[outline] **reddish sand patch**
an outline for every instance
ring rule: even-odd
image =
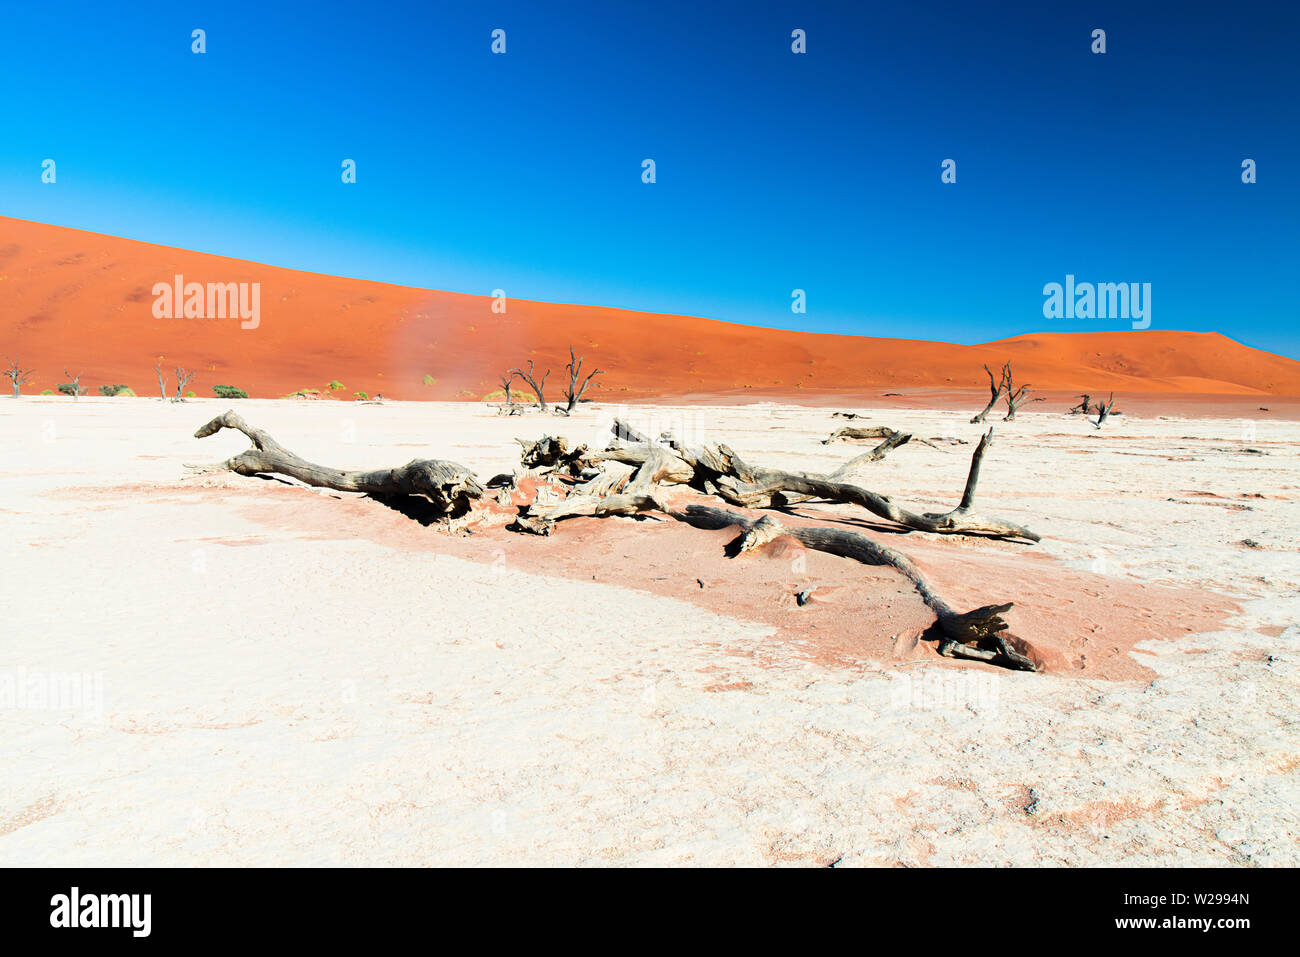
[[[423,526],[390,507],[370,499],[252,481],[244,488],[134,486],[130,489],[98,489],[94,493],[119,499],[223,502],[265,528],[290,531],[310,540],[364,539],[395,549],[447,555],[536,574],[607,583],[678,599],[729,617],[774,626],[791,655],[833,666],[868,667],[881,663],[921,660],[942,661],[954,667],[983,667],[937,657],[933,616],[909,584],[891,569],[865,566],[779,539],[759,554],[732,559],[725,556],[735,530],[701,530],[663,516],[567,519],[547,538],[492,529],[469,536],[449,536]],[[963,609],[1010,600],[1016,605],[1006,616],[1014,642],[1048,673],[1111,680],[1142,680],[1153,676],[1136,645],[1221,629],[1238,607],[1228,598],[1196,589],[1153,585],[1072,569],[1029,546],[956,537],[939,539],[867,529],[913,559],[950,603]],[[808,602],[800,607],[796,595],[811,589]],[[782,517],[790,525],[806,520],[800,517]],[[247,537],[224,544],[251,544]]]
[[[980,346],[802,333],[694,318],[605,308],[511,300],[505,316],[491,312],[492,299],[296,271],[21,220],[0,217],[0,336],[23,365],[38,371],[27,392],[57,387],[65,367],[78,369],[92,392],[102,383],[125,383],[141,395],[152,394],[157,357],[198,370],[194,391],[209,396],[214,383],[237,385],[262,398],[341,381],[340,399],[359,391],[404,399],[477,399],[497,389],[500,372],[530,359],[551,370],[555,391],[570,345],[608,373],[594,381],[590,396],[606,402],[671,397],[734,401],[778,397],[816,403],[875,403],[884,392],[960,394],[960,408],[976,404],[985,379],[981,365],[1013,361],[1018,379],[1046,391],[1255,396],[1270,408],[1279,396],[1300,396],[1300,362],[1243,346],[1220,335],[1165,331],[1027,335]],[[154,318],[152,287],[179,274],[193,282],[261,282],[261,315],[259,328],[244,330],[237,319]]]

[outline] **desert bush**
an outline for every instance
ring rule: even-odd
[[[73,383],[64,383],[58,385],[58,393],[72,396],[83,395],[88,391],[83,387],[79,387]]]
[[[369,398],[368,394],[363,391],[358,391],[353,393],[355,399],[360,400],[368,400]]]
[[[432,386],[437,383],[437,379],[426,373],[421,380],[423,385],[428,386]]]
[[[218,398],[235,399],[245,399],[249,397],[248,393],[241,388],[229,385],[221,384],[212,385],[213,392]]]
[[[518,403],[536,403],[536,396],[534,393],[516,388],[511,388],[511,396],[514,401]],[[498,389],[483,396],[481,401],[488,402],[504,402],[506,398],[505,390]]]
[[[331,391],[337,391],[343,389],[344,387],[338,380],[334,380],[327,384],[327,388]]]
[[[48,389],[43,389],[40,394],[43,395],[51,395],[55,394],[54,390]]]
[[[136,395],[129,387],[124,384],[107,384],[99,386],[99,395],[110,397],[120,395]]]

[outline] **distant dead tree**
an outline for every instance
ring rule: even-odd
[[[985,363],[984,368],[989,377],[991,397],[984,410],[971,419],[971,424],[983,423],[990,412],[1008,388],[1010,380],[1010,363],[1006,362],[1003,367],[1000,378],[995,380],[993,374]]]
[[[506,401],[505,410],[506,414],[515,414],[516,411],[514,407],[512,393],[512,386],[515,376],[515,371],[510,371],[499,376],[499,381],[504,392]]]
[[[73,376],[65,366],[64,374],[69,380],[72,387],[72,395],[75,401],[82,392],[79,381],[81,373]]]
[[[13,393],[13,397],[20,397],[21,393],[21,386],[30,380],[30,377],[34,374],[34,370],[27,370],[21,369],[15,360],[10,357],[8,369],[4,370],[3,375],[11,380]]]
[[[544,413],[549,409],[544,397],[543,390],[550,373],[550,369],[544,374],[539,382],[535,377],[533,360],[529,360],[527,373],[518,368],[508,370],[512,375],[516,375],[525,381],[535,392],[539,409]]]
[[[1069,409],[1067,414],[1073,415],[1081,413],[1085,415],[1089,414],[1090,410],[1090,394],[1082,394],[1078,396],[1082,401]]]
[[[1004,369],[1005,383],[1005,394],[1008,411],[1003,421],[1014,421],[1017,409],[1027,402],[1044,401],[1043,397],[1028,398],[1029,384],[1023,384],[1017,389],[1014,385],[1010,364],[1008,362]]]
[[[155,368],[157,379],[160,389],[160,396],[165,402],[168,398],[165,375],[163,371],[161,358]]]
[[[595,375],[603,374],[603,370],[595,369],[585,379],[581,379],[581,374],[584,357],[575,357],[573,348],[570,344],[570,361],[566,366],[569,376],[569,382],[565,395],[567,405],[562,409],[556,409],[564,414],[569,415],[581,399]]]
[[[1100,429],[1105,420],[1113,413],[1114,407],[1114,398],[1112,392],[1107,403],[1098,403],[1097,409],[1098,417],[1097,421],[1092,423],[1096,428]]]
[[[184,392],[185,388],[196,373],[196,370],[188,371],[182,366],[177,366],[173,372],[177,381],[175,398],[171,401],[180,402],[184,401]]]

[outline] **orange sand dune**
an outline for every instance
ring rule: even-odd
[[[210,396],[213,383],[234,384],[257,396],[277,396],[339,380],[344,398],[359,390],[404,399],[468,399],[496,391],[500,372],[533,359],[541,370],[552,369],[548,394],[558,398],[569,344],[608,374],[597,378],[589,396],[609,401],[681,396],[746,397],[878,396],[882,390],[983,388],[982,365],[1013,361],[1018,378],[1039,390],[1300,395],[1300,362],[1243,346],[1221,335],[1166,331],[1034,334],[978,345],[816,334],[752,327],[699,318],[615,309],[511,300],[506,315],[492,313],[492,299],[297,271],[0,216],[0,354],[38,372],[26,392],[56,387],[67,367],[93,392],[102,383],[125,383],[141,395],[155,392],[155,362],[196,368],[195,393]],[[155,318],[153,288],[180,273],[187,282],[260,282],[260,325],[241,330],[239,318]]]

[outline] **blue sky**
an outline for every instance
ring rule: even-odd
[[[0,141],[0,213],[296,268],[462,292],[626,307],[809,330],[978,342],[1029,332],[1128,329],[1125,320],[1045,320],[1042,285],[1065,280],[1152,283],[1152,329],[1216,330],[1248,344],[1300,358],[1300,55],[1300,6],[1109,3],[479,3],[26,3],[5,8],[0,54],[11,80]],[[490,53],[490,31],[507,30],[507,54]],[[808,53],[791,53],[791,29],[807,30]],[[1107,30],[1107,54],[1090,53],[1092,29]],[[792,289],[807,290],[807,314],[790,313]],[[1241,183],[1241,160],[1257,160],[1258,183]],[[189,52],[194,27],[207,30],[207,53]],[[342,159],[358,162],[358,183],[340,182]],[[41,162],[56,159],[58,183],[40,183]],[[957,183],[939,182],[944,158],[957,160]],[[657,183],[641,183],[642,159],[657,161]]]

